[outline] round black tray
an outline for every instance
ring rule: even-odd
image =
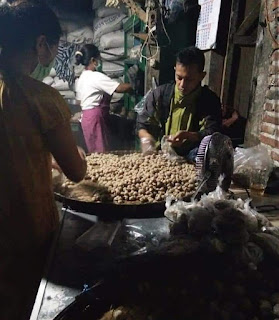
[[[161,202],[138,204],[117,204],[110,202],[105,203],[89,202],[80,201],[65,197],[61,194],[55,193],[55,199],[63,204],[64,207],[72,209],[72,210],[88,214],[95,215],[104,220],[111,220],[129,218],[133,219],[148,218],[156,218],[164,216],[165,206],[165,201]],[[190,196],[189,199],[184,200],[190,200]]]

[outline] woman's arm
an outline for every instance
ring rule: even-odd
[[[115,91],[115,92],[120,93],[132,93],[133,91],[131,84],[127,83],[122,83],[120,84],[119,84]]]
[[[85,177],[87,167],[86,163],[85,156],[81,150],[77,148],[74,138],[72,134],[70,125],[69,123],[65,123],[46,133],[45,136],[49,149],[56,161],[66,176],[71,180],[75,182],[81,181]]]

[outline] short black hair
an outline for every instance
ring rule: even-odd
[[[2,54],[12,55],[19,52],[23,52],[27,49],[35,48],[37,37],[44,34],[49,45],[58,44],[62,31],[58,19],[53,11],[44,3],[40,1],[29,0],[27,1],[22,0],[9,4],[7,3],[0,5],[0,46],[2,49]]]
[[[204,69],[205,63],[205,59],[203,51],[194,46],[190,46],[180,51],[177,55],[176,59],[176,63],[181,64],[185,66],[194,65],[194,64],[198,66],[199,71],[202,72]]]
[[[75,56],[77,65],[81,64],[85,66],[88,66],[90,63],[92,58],[95,59],[99,58],[100,57],[100,53],[98,47],[92,44],[85,44],[81,49],[81,50],[76,52]]]

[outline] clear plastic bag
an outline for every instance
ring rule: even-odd
[[[137,114],[141,115],[143,111],[145,103],[147,97],[151,91],[150,89],[139,102],[135,105],[134,110]]]
[[[134,110],[137,114],[141,115],[143,111],[145,103],[146,100],[148,95],[149,95],[151,91],[157,88],[157,85],[156,80],[153,76],[152,79],[152,87],[136,105],[135,104]]]
[[[170,12],[168,19],[168,23],[175,23],[175,22],[178,18],[180,14],[184,12],[184,0],[167,0],[166,5]]]
[[[263,251],[259,246],[252,242],[248,242],[243,248],[243,257],[246,262],[250,267],[251,269],[256,270],[259,263],[262,262],[262,261],[264,257]]]
[[[172,136],[166,136],[166,135],[162,137],[161,142],[161,149],[163,154],[168,160],[181,161],[185,161],[185,159],[177,154],[173,148],[172,148],[171,144],[172,143],[167,140]]]
[[[273,164],[271,159],[266,148],[262,145],[258,145],[253,147],[245,149],[240,148],[236,148],[234,156],[234,175],[233,180],[237,183],[247,188],[251,187],[253,189],[261,191],[265,189],[270,174],[272,170]]]
[[[145,155],[152,154],[156,152],[156,148],[155,141],[153,138],[145,137],[141,137],[143,138],[140,138],[141,149],[143,154]]]
[[[119,256],[123,257],[128,256],[132,256],[144,254],[150,251],[155,249],[159,246],[161,242],[169,238],[169,221],[165,218],[152,218],[150,219],[134,219],[124,220],[118,234],[116,236],[115,240],[113,244],[113,249],[115,253]]]
[[[266,233],[255,233],[251,235],[251,241],[255,243],[262,249],[264,253],[266,253],[272,257],[278,264],[279,260],[279,239],[276,237],[270,234]]]
[[[264,227],[266,226],[262,227],[262,231],[265,233],[272,235],[277,238],[279,239],[279,228],[277,227],[272,226],[268,227]]]
[[[241,199],[234,200],[228,199],[228,194],[221,189],[220,186],[217,186],[216,190],[208,194],[204,194],[199,201],[192,199],[192,202],[177,201],[172,197],[167,197],[165,215],[168,219],[174,223],[180,222],[184,223],[188,219],[192,218],[193,213],[197,211],[199,212],[199,217],[196,216],[195,218],[200,219],[202,225],[207,214],[204,210],[205,209],[214,217],[222,215],[228,212],[228,210],[239,214],[244,221],[247,232],[251,233],[255,232],[259,232],[261,228],[261,224],[258,222],[261,218],[259,214],[250,206],[250,199],[244,201]],[[219,184],[223,181],[220,177]],[[185,219],[182,217],[185,216]]]

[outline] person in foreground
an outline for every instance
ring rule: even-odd
[[[75,182],[82,180],[86,172],[86,162],[82,150],[78,150],[73,138],[70,127],[70,114],[67,104],[56,90],[40,82],[29,77],[37,64],[48,65],[56,55],[61,29],[57,18],[47,6],[38,1],[18,1],[11,4],[0,5],[0,164],[0,306],[1,320],[28,319],[39,283],[51,239],[60,222],[53,194],[51,172],[52,168],[51,153],[55,159],[58,165],[68,178]]]
[[[164,135],[168,136],[168,140],[178,155],[186,157],[189,161],[194,161],[196,156],[199,144],[202,138],[220,130],[221,128],[221,104],[219,98],[207,86],[201,86],[201,82],[205,76],[204,68],[205,60],[203,52],[195,47],[188,47],[178,53],[175,68],[175,82],[162,85],[151,92],[147,97],[143,111],[138,117],[137,122],[137,127],[138,133],[141,143],[143,153],[150,153],[156,151],[156,144]]]
[[[82,110],[82,118],[81,123],[85,140],[87,146],[88,152],[104,152],[110,150],[110,145],[109,110],[111,98],[114,92],[121,93],[130,93],[133,91],[131,85],[127,83],[119,83],[100,72],[96,71],[100,61],[100,53],[97,47],[92,44],[86,44],[80,49],[82,50],[76,52],[76,65],[83,64],[85,68],[77,82],[76,90],[77,96],[77,100],[79,100]]]

